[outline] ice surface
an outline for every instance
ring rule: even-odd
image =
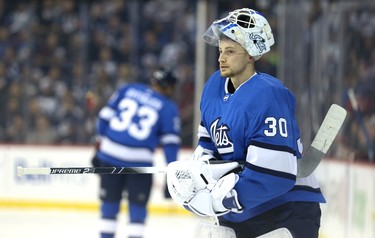
[[[14,209],[0,208],[0,237],[3,238],[90,238],[99,238],[97,227],[99,219],[99,213],[92,211],[83,211],[52,209],[48,210],[26,209]],[[146,233],[145,238],[193,238],[194,226],[203,219],[193,215],[153,215],[151,214],[147,221]],[[118,233],[116,238],[126,238],[126,232],[127,214],[123,212],[119,215],[119,220],[123,226],[118,227]]]

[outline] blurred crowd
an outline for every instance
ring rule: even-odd
[[[122,0],[90,1],[59,0],[10,1],[0,0],[0,141],[8,143],[57,144],[90,144],[95,134],[95,119],[98,111],[119,84],[135,81],[147,83],[151,72],[160,65],[171,67],[179,80],[175,96],[181,111],[183,145],[191,146],[193,139],[193,108],[195,47],[196,1],[172,0],[126,1]],[[227,13],[229,9],[241,7],[241,1],[233,1],[229,3],[224,1],[219,6]]]
[[[135,81],[147,83],[151,72],[161,64],[171,67],[179,80],[174,97],[180,108],[182,123],[182,140],[184,146],[191,146],[193,139],[194,85],[196,26],[196,0],[152,0],[136,1],[114,0],[88,0],[84,1],[64,0],[18,0],[12,1],[0,0],[0,143],[56,144],[91,144],[95,134],[95,121],[97,113],[119,84]],[[361,114],[373,145],[375,136],[375,102],[374,98],[375,64],[374,28],[375,24],[375,9],[364,8],[348,13],[346,34],[348,57],[340,58],[346,62],[344,88],[354,88],[360,105]],[[356,154],[344,152],[342,148],[337,149],[339,156],[351,154],[352,158],[362,157],[367,150],[368,146],[354,113],[351,112],[339,141],[343,148],[347,148]],[[269,20],[277,41],[278,22],[276,18],[278,5],[266,0],[255,0],[248,3],[239,0],[227,1],[216,1],[217,13],[219,17],[233,9],[244,7],[254,8],[265,14]],[[277,75],[278,60],[277,45],[258,62],[258,70]],[[320,20],[326,8],[318,3],[332,4],[339,1],[320,0],[312,3],[308,21],[311,26]],[[333,48],[327,53],[333,62],[339,62],[340,57]],[[342,102],[350,112],[354,111],[344,91]],[[340,37],[332,39],[339,46]],[[332,22],[332,32],[335,28],[336,22]]]
[[[324,32],[325,41],[319,43],[324,46],[320,56],[321,64],[326,81],[323,87],[329,89],[328,94],[337,94],[339,98],[336,103],[340,104],[348,111],[348,115],[338,136],[336,142],[331,150],[333,156],[342,159],[354,161],[368,161],[375,162],[374,154],[375,142],[375,4],[368,1],[363,1],[359,2],[343,0],[321,0],[310,2],[310,13],[308,19],[310,32],[313,32],[313,27],[329,29]],[[330,99],[330,95],[325,95],[324,100]],[[314,39],[322,39],[320,35]]]
[[[340,144],[339,157],[353,160],[370,161],[375,162],[374,152],[375,146],[375,3],[371,8],[365,5],[358,7],[356,11],[348,10],[347,19],[348,24],[345,30],[347,38],[347,42],[346,46],[349,55],[343,59],[346,66],[344,71],[345,79],[345,90],[343,91],[342,104],[345,106],[349,113],[341,135],[339,139]],[[353,93],[350,99],[350,91]]]
[[[193,97],[189,96],[193,93],[194,67],[194,36],[195,22],[194,13],[195,9],[194,2],[184,1],[126,1],[120,0],[98,1],[49,0],[33,1],[0,1],[0,141],[8,143],[61,144],[89,144],[94,136],[95,118],[99,109],[110,96],[116,87],[123,83],[134,81],[147,83],[151,72],[160,64],[172,67],[178,73],[180,94],[176,94],[185,122],[191,120]],[[187,140],[191,133],[184,131]]]

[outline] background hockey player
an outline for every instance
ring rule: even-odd
[[[235,237],[244,238],[256,237],[280,228],[287,229],[288,237],[318,238],[321,214],[320,203],[326,202],[313,175],[297,180],[297,159],[302,157],[303,148],[295,115],[296,106],[295,97],[277,78],[256,70],[255,63],[261,56],[269,51],[274,42],[272,31],[266,18],[258,12],[246,8],[233,11],[225,18],[214,21],[202,38],[205,42],[219,48],[219,70],[213,73],[206,83],[202,94],[200,106],[202,119],[198,131],[199,143],[193,155],[193,162],[201,163],[200,166],[191,166],[192,173],[200,174],[196,178],[197,183],[190,196],[182,196],[184,185],[174,178],[174,174],[168,172],[168,186],[173,198],[190,210],[202,216],[218,216],[220,225],[234,229]],[[243,165],[243,170],[231,172],[232,167],[228,163],[228,170],[217,177],[213,164],[208,170],[203,167],[210,160],[236,161]]]
[[[176,160],[180,142],[180,122],[178,106],[170,99],[177,81],[170,71],[161,68],[154,72],[150,82],[151,86],[135,83],[127,84],[121,87],[112,95],[107,104],[99,113],[97,125],[97,132],[100,139],[99,149],[93,161],[94,166],[137,166],[153,166],[153,152],[160,143],[164,150],[166,159],[168,163]],[[110,175],[100,174],[101,224],[100,229],[102,238],[114,238],[116,229],[116,218],[119,211],[123,192],[127,192],[129,215],[129,222],[126,232],[130,238],[143,238],[147,213],[147,205],[152,184],[152,174]]]

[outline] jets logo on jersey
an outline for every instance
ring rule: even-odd
[[[229,137],[228,135],[228,131],[230,130],[228,126],[224,124],[218,125],[220,118],[218,118],[211,124],[210,128],[211,136],[220,154],[224,154],[233,152],[233,143]]]

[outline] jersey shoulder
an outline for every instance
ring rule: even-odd
[[[258,74],[254,76],[254,81],[253,79],[254,84],[250,86],[257,88],[259,90],[255,90],[253,91],[260,93],[258,94],[271,95],[276,94],[287,89],[283,83],[278,79],[268,74],[262,73],[256,73]]]
[[[268,74],[262,73],[258,73],[253,80],[253,84],[249,85],[249,90],[251,90],[253,95],[258,101],[260,100],[264,103],[268,102],[271,103],[279,102],[280,100],[285,101],[285,100],[291,103],[291,104],[295,104],[295,97],[293,93],[278,79]]]
[[[147,85],[140,83],[125,83],[118,87],[118,88],[115,93],[116,95],[117,93],[120,97],[124,97],[129,90],[136,90],[140,92],[144,92],[151,89]]]
[[[218,70],[212,74],[205,84],[205,88],[207,88],[212,87],[216,85],[217,86],[221,85],[222,82],[225,81],[226,78],[222,77],[220,74],[220,70]]]

